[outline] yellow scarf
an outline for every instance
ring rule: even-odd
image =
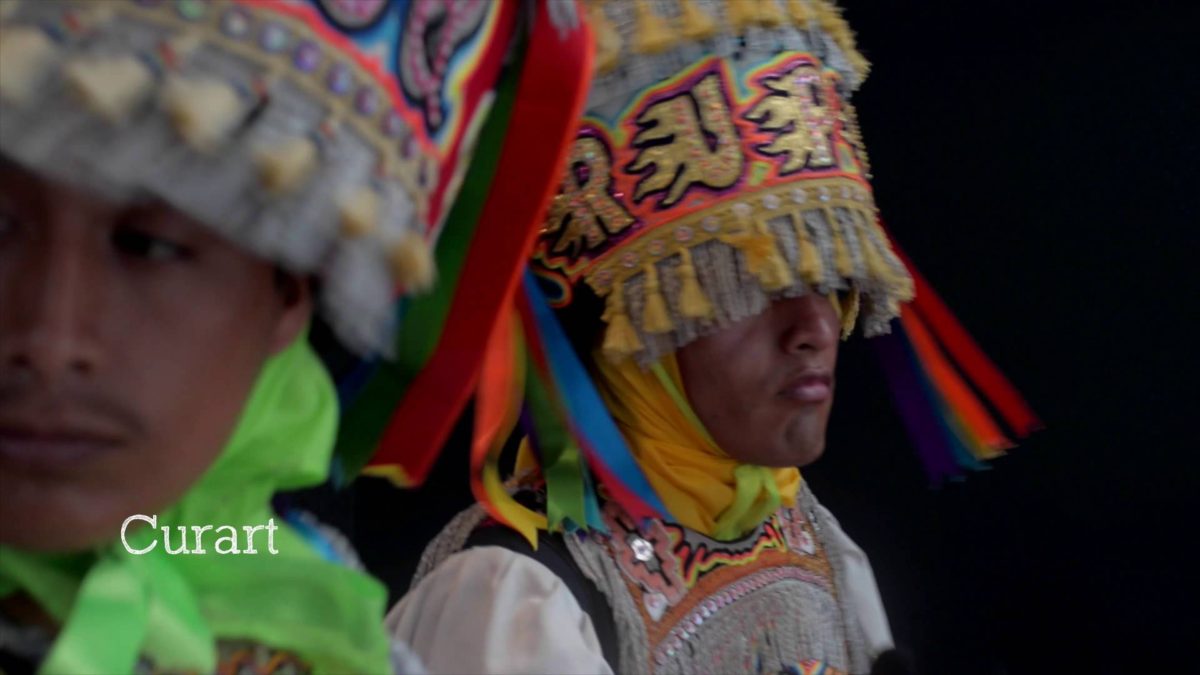
[[[736,539],[756,527],[781,505],[793,506],[800,483],[800,471],[795,468],[771,468],[741,463],[725,454],[714,442],[688,403],[674,354],[664,357],[653,369],[643,370],[630,359],[614,365],[598,352],[594,356],[597,386],[640,467],[675,521],[691,529],[720,540]],[[519,471],[534,464],[533,454],[523,442],[517,465]]]

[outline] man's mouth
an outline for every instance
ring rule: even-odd
[[[117,449],[121,444],[119,437],[101,430],[88,428],[80,425],[36,425],[0,420],[0,465],[43,471],[61,471],[80,464]]]
[[[805,404],[817,404],[825,402],[832,396],[833,386],[833,378],[830,373],[822,371],[810,371],[801,374],[787,383],[780,391],[779,395],[787,400]]]

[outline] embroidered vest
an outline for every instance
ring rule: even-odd
[[[719,542],[676,524],[653,519],[640,528],[611,501],[603,507],[609,534],[564,535],[567,550],[584,576],[595,584],[608,601],[616,628],[619,657],[613,668],[620,673],[690,673],[711,672],[836,674],[869,672],[869,660],[858,623],[838,590],[845,572],[828,540],[815,499],[804,485],[793,508],[782,508],[742,539]],[[486,517],[477,505],[457,516],[427,548],[413,584],[448,556],[458,551]]]

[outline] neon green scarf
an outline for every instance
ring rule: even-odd
[[[166,555],[161,544],[146,555],[130,555],[119,540],[92,552],[68,555],[31,553],[0,546],[0,598],[21,589],[29,594],[63,626],[40,672],[44,673],[131,673],[139,657],[146,656],[159,668],[213,672],[217,668],[215,638],[245,639],[297,654],[319,672],[388,673],[388,641],[381,624],[387,596],[382,586],[369,576],[326,561],[288,525],[277,518],[276,556],[260,548],[258,555]],[[217,461],[172,509],[158,514],[158,526],[191,525],[258,525],[274,516],[269,500],[276,491],[318,484],[326,478],[338,417],[336,393],[326,371],[304,335],[268,361],[253,389],[235,431]],[[132,548],[143,549],[162,534],[145,526],[127,537]]]

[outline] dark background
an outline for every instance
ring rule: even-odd
[[[1200,627],[1195,558],[1200,483],[1192,352],[1197,330],[1198,202],[1200,14],[1185,2],[846,1],[847,15],[875,68],[856,100],[874,171],[877,202],[897,239],[979,342],[1026,396],[1048,427],[965,482],[931,490],[893,409],[872,351],[860,337],[843,346],[839,392],[826,457],[805,472],[817,493],[871,557],[897,640],[911,651],[922,673],[1200,672],[1194,648]],[[338,497],[367,565],[401,593],[425,540],[470,499],[466,479],[467,424],[463,424],[424,489],[402,494],[373,479]]]

